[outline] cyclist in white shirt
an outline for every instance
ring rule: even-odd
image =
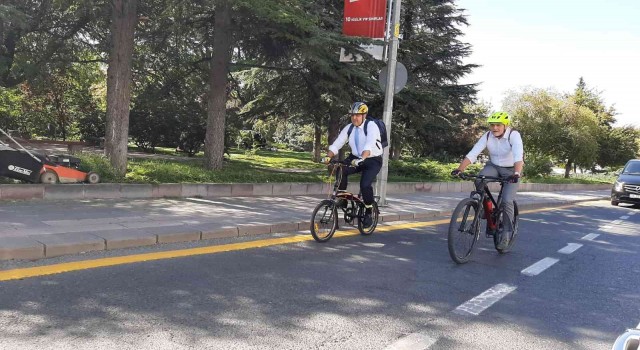
[[[484,133],[457,168],[451,174],[457,176],[476,160],[479,154],[486,148],[489,153],[489,160],[479,174],[494,177],[509,177],[509,183],[504,185],[503,196],[503,202],[505,213],[509,216],[502,239],[497,248],[502,250],[508,246],[508,240],[511,235],[514,212],[513,201],[517,193],[518,183],[524,164],[524,155],[522,138],[519,132],[509,127],[511,120],[510,116],[504,112],[497,112],[490,115],[487,120],[491,131]],[[479,179],[476,183],[476,188],[481,189],[484,184]]]
[[[346,190],[348,183],[348,175],[361,172],[360,187],[362,198],[366,208],[363,224],[365,228],[370,227],[372,223],[371,212],[374,200],[374,195],[372,183],[382,166],[382,158],[383,150],[380,131],[375,122],[365,122],[368,111],[368,106],[362,102],[356,102],[351,105],[349,113],[351,118],[351,123],[342,129],[335,141],[330,145],[326,156],[323,160],[326,164],[337,154],[344,144],[348,142],[351,149],[351,153],[345,160],[345,164],[350,164],[354,167],[346,167],[345,166],[339,190]]]

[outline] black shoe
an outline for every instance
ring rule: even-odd
[[[372,226],[373,222],[371,215],[372,214],[366,213],[363,218],[362,220],[362,224],[363,228],[368,228]]]

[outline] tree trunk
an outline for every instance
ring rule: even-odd
[[[230,8],[228,0],[220,0],[216,2],[214,30],[213,51],[210,65],[209,88],[209,93],[207,99],[208,108],[204,155],[205,163],[205,168],[212,170],[222,169],[223,162],[225,141],[225,128],[227,93],[227,84],[228,66],[231,55],[231,21]]]
[[[20,79],[13,79],[12,74],[12,68],[16,51],[16,47],[20,39],[19,33],[15,30],[9,28],[4,36],[4,40],[0,46],[0,86],[10,88],[16,86],[20,81]],[[2,38],[1,34],[0,38]]]
[[[314,122],[314,150],[313,161],[315,162],[319,162],[321,157],[322,149],[321,150],[322,143],[321,145],[322,135],[322,129],[318,122]]]
[[[570,159],[568,159],[568,160],[565,167],[565,178],[569,178],[572,167],[572,162],[574,162]]]
[[[395,138],[394,139],[391,143],[390,152],[390,158],[394,160],[399,160],[401,155],[402,150],[402,146],[400,142]]]
[[[112,0],[111,46],[107,74],[107,111],[106,120],[105,153],[118,176],[126,175],[130,103],[131,94],[132,60],[135,28],[137,21],[137,0]]]

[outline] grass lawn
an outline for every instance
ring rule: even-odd
[[[111,170],[108,160],[102,156],[87,154],[79,155],[82,159],[81,169],[85,171],[97,171],[101,176],[103,182],[154,183],[257,183],[280,182],[320,182],[329,180],[326,166],[312,162],[310,152],[270,151],[244,152],[233,149],[222,170],[214,171],[205,170],[202,166],[203,159],[201,154],[191,158],[185,157],[175,158],[176,154],[172,149],[156,149],[156,153],[149,158],[133,157],[129,159],[126,178],[117,178]],[[431,160],[419,159],[410,161],[401,160],[390,162],[388,178],[390,182],[428,182],[457,181],[448,175],[458,165],[454,163],[446,164]],[[596,175],[591,176],[579,175],[569,179],[553,176],[548,177],[524,178],[524,182],[565,183],[613,183],[614,176]],[[481,170],[481,165],[475,164],[468,168],[469,173]],[[162,156],[174,156],[170,160]],[[351,181],[358,181],[355,175]]]

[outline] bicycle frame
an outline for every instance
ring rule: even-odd
[[[505,179],[496,177],[484,176],[464,176],[465,179],[475,178],[483,181],[483,187],[479,192],[477,189],[471,192],[470,197],[474,199],[478,200],[478,205],[479,211],[476,220],[480,220],[483,218],[487,220],[487,225],[493,233],[497,229],[496,225],[497,219],[502,201],[502,196],[504,188],[503,184]],[[497,182],[501,183],[500,190],[497,199],[492,194],[488,186],[488,182]],[[490,200],[492,207],[489,213],[487,213],[487,208],[486,200]],[[480,222],[474,222],[474,226]],[[476,195],[479,195],[479,199]]]
[[[360,198],[361,194],[355,195],[352,193],[338,190],[340,184],[342,180],[343,172],[343,167],[351,167],[351,166],[339,161],[331,161],[330,164],[334,165],[330,176],[333,178],[337,168],[338,176],[335,176],[335,181],[333,189],[329,199],[335,202],[337,198],[344,199],[348,203],[346,207],[341,208],[344,214],[345,223],[346,222],[352,225],[355,218],[364,219],[365,211],[366,210],[364,201]],[[378,197],[374,197],[377,202]]]

